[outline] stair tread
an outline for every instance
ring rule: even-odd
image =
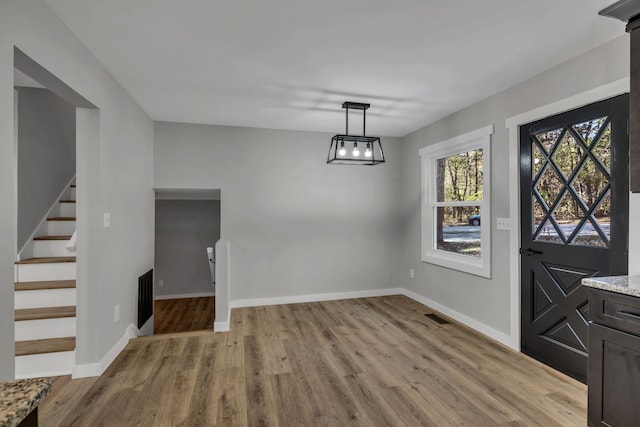
[[[58,202],[63,203],[76,203],[76,200],[61,200]]]
[[[23,260],[14,262],[19,265],[23,264],[32,264],[55,263],[65,263],[76,262],[76,256],[70,256],[68,257],[36,257]]]
[[[40,236],[34,237],[34,239],[32,240],[39,241],[47,241],[66,240],[70,240],[72,236],[68,235],[53,235],[51,236]]]
[[[59,307],[47,307],[39,308],[17,309],[15,311],[15,321],[51,319],[58,318],[76,317],[76,306],[61,306]]]
[[[15,291],[45,290],[76,288],[76,280],[62,280],[60,281],[46,281],[24,282],[15,282]]]
[[[56,338],[35,340],[23,341],[19,341],[15,343],[15,355],[18,356],[28,355],[71,351],[75,350],[76,345],[76,341],[75,337],[65,337],[61,338]]]
[[[71,184],[70,187],[72,188],[76,188],[76,184]]]
[[[47,218],[47,221],[76,221],[76,217],[50,217],[52,218]]]

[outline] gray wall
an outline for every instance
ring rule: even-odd
[[[417,293],[503,333],[510,334],[509,276],[509,232],[496,230],[495,217],[509,218],[508,133],[505,127],[505,119],[628,76],[629,72],[629,37],[625,35],[615,40],[546,71],[507,90],[460,111],[402,138],[403,189],[404,233],[401,284]],[[492,279],[487,279],[422,262],[420,258],[421,215],[420,198],[420,161],[418,150],[423,147],[489,125],[495,124],[495,132],[492,137],[492,168],[491,209],[493,220],[491,225],[492,239]],[[408,279],[408,268],[415,268],[415,279]]]
[[[47,89],[18,87],[19,98],[18,167],[18,250],[25,244],[44,216],[73,176],[76,168],[75,119],[75,106],[71,105]]]
[[[155,296],[178,296],[187,294],[213,293],[212,281],[206,251],[206,247],[214,247],[220,236],[220,200],[156,200],[155,215],[155,272],[154,276]],[[159,280],[163,280],[164,286],[159,287]]]
[[[231,241],[231,300],[329,293],[396,287],[398,257],[400,253],[401,221],[397,207],[401,167],[398,140],[391,138],[382,138],[388,163],[372,167],[361,166],[327,165],[326,161],[331,135],[322,133],[269,130],[155,122],[154,171],[156,188],[221,188],[221,238]],[[338,120],[336,130],[343,125]]]
[[[14,45],[99,108],[96,112],[95,128],[98,132],[82,144],[78,138],[78,210],[92,213],[78,218],[78,227],[85,223],[87,232],[81,240],[92,244],[78,248],[78,268],[87,270],[88,280],[78,281],[78,320],[76,360],[79,365],[98,364],[124,334],[127,326],[136,322],[137,277],[153,267],[154,236],[153,147],[153,125],[149,118],[91,53],[41,0],[5,0],[0,3],[0,201],[0,340],[0,379],[12,378],[14,374],[14,351],[13,286],[17,220],[16,213],[13,132],[14,109],[13,105]],[[102,228],[102,212],[111,212],[111,228]],[[120,321],[114,321],[114,305],[120,305]]]

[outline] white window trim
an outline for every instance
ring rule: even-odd
[[[490,208],[491,204],[491,155],[490,148],[491,136],[494,131],[494,126],[490,125],[450,139],[439,142],[419,150],[421,158],[422,216],[421,257],[422,261],[480,276],[491,278],[491,226],[492,220]],[[435,242],[436,224],[434,218],[434,208],[436,191],[435,172],[435,161],[440,158],[472,150],[481,148],[483,152],[483,200],[477,203],[481,210],[482,215],[481,226],[481,257],[477,258],[436,249]],[[463,205],[475,205],[475,202],[467,203]],[[455,205],[460,203],[453,202],[449,204]]]

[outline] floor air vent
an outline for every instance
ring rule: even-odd
[[[434,313],[429,313],[424,315],[439,324],[443,325],[444,324],[449,324],[450,322]]]

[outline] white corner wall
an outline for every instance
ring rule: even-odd
[[[78,203],[79,212],[85,203],[94,206],[89,218],[79,218],[79,223],[87,220],[90,236],[84,236],[91,246],[83,248],[77,260],[90,268],[83,282],[78,284],[79,299],[84,298],[84,304],[78,313],[77,364],[98,364],[123,336],[127,325],[136,322],[137,278],[153,266],[153,230],[154,194],[152,189],[153,167],[153,125],[148,117],[95,58],[41,0],[6,0],[0,3],[0,197],[4,201],[0,208],[0,284],[0,379],[11,379],[14,373],[13,298],[13,263],[16,255],[14,239],[3,237],[15,235],[16,220],[13,139],[13,65],[14,45],[99,108],[99,135],[78,151],[78,171],[84,161],[86,172],[84,180],[78,175],[78,193],[85,196]],[[101,228],[102,212],[111,212],[111,228]],[[120,305],[121,320],[114,322],[114,305]]]
[[[326,161],[331,135],[322,133],[167,123],[155,123],[154,170],[156,188],[205,189],[221,189],[221,239],[231,241],[230,300],[234,301],[396,288],[397,267],[401,250],[401,222],[397,203],[401,169],[398,140],[391,138],[382,138],[387,163],[375,166],[326,165]]]
[[[629,76],[629,35],[623,35],[613,41],[576,57],[504,91],[410,134],[402,139],[401,161],[403,170],[404,253],[401,268],[400,285],[429,301],[433,306],[448,314],[458,318],[489,335],[515,347],[517,339],[511,336],[511,314],[514,309],[510,304],[510,231],[496,230],[496,217],[508,218],[510,210],[509,185],[509,136],[504,122],[508,118]],[[492,136],[492,186],[491,190],[492,234],[492,279],[487,279],[426,263],[420,261],[420,161],[418,149],[490,124],[495,125],[495,132]],[[637,234],[640,230],[633,223],[640,213],[631,211],[632,232]],[[409,268],[415,268],[415,279],[408,279]],[[632,249],[630,260],[637,259],[640,254]],[[512,224],[520,219],[511,217]]]

